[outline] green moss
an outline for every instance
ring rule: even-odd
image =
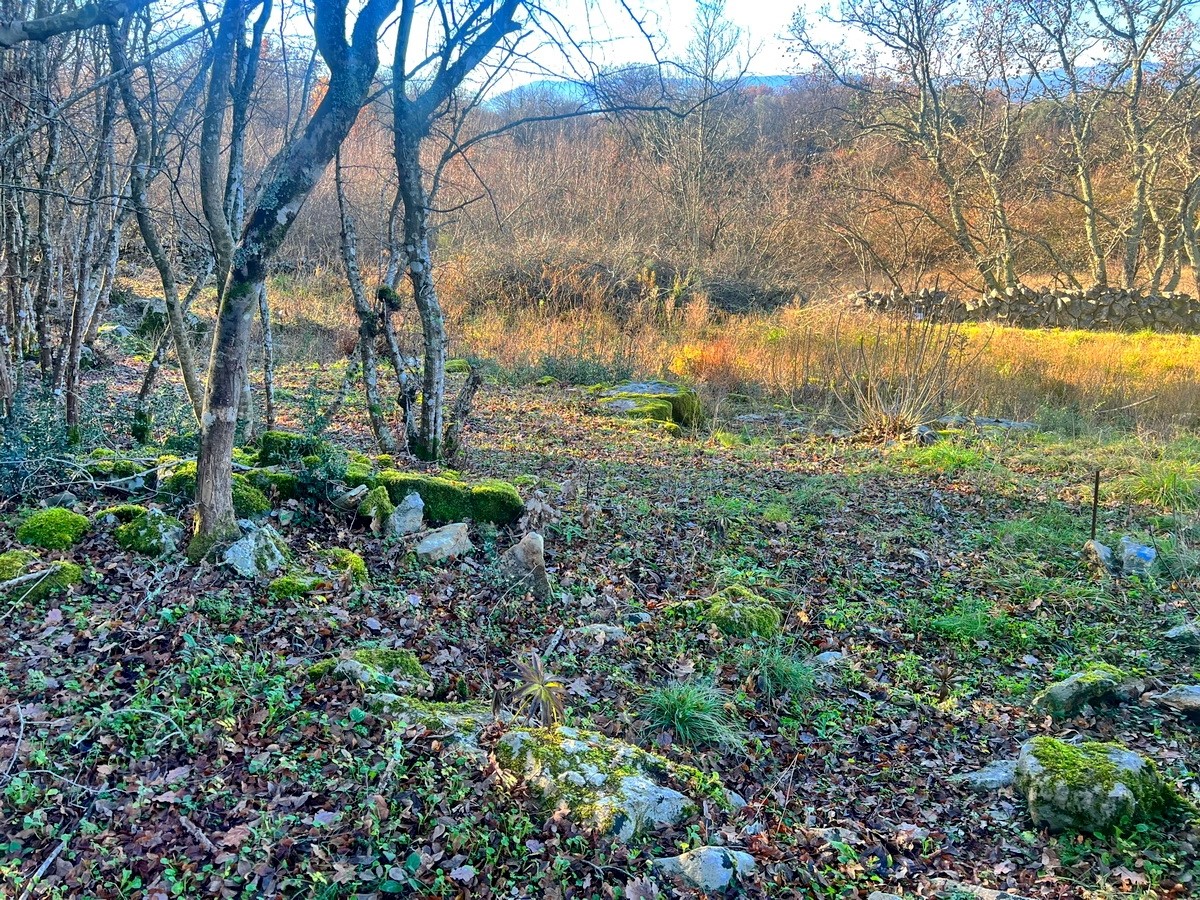
[[[16,586],[8,592],[7,597],[20,601],[37,603],[82,581],[82,569],[74,563],[65,561],[57,561],[46,566],[47,573],[43,578]],[[32,572],[39,559],[37,555],[29,551],[17,549],[0,554],[0,581],[6,581]]]
[[[634,383],[627,383],[605,391],[603,396],[613,399],[626,399],[646,403],[658,402],[668,404],[671,409],[671,419],[684,426],[693,426],[699,424],[704,415],[703,405],[695,391],[669,382],[649,382],[644,384]]]
[[[128,523],[146,513],[146,507],[136,504],[119,504],[102,509],[94,515],[93,522],[102,523],[111,518],[120,524]]]
[[[468,374],[470,371],[470,364],[468,360],[464,359],[449,359],[445,365],[445,370],[446,374]]]
[[[623,417],[639,420],[653,420],[663,422],[672,422],[674,416],[672,406],[668,401],[657,399],[644,400],[633,396],[627,397],[614,397],[613,401],[621,401],[625,400],[636,404],[626,409],[620,409],[618,414]]]
[[[112,450],[107,448],[96,448],[89,454],[89,458],[95,461],[87,464],[86,469],[89,473],[95,476],[121,478],[132,477],[143,471],[144,466],[129,459],[122,458]]]
[[[395,508],[386,487],[380,485],[368,491],[359,504],[358,513],[361,518],[374,520],[384,521],[392,514]]]
[[[394,467],[395,463],[394,457],[389,454],[380,454],[376,456],[374,461],[376,466],[381,469],[385,469]]]
[[[184,532],[183,523],[178,519],[166,515],[158,510],[149,510],[131,521],[118,527],[113,534],[116,541],[123,549],[151,556],[157,557],[176,549],[175,538]]]
[[[413,651],[401,649],[361,648],[351,653],[350,660],[360,666],[356,677],[377,687],[394,687],[397,682],[425,685],[430,683],[429,676]],[[329,658],[315,663],[308,668],[307,673],[310,679],[315,680],[336,673],[339,666],[345,660],[341,658]]]
[[[237,464],[249,467],[256,467],[259,463],[258,451],[242,448],[234,448],[232,452],[232,461]]]
[[[86,517],[64,508],[53,507],[34,511],[23,520],[16,530],[16,537],[21,543],[46,549],[66,549],[77,543],[88,530],[90,523]]]
[[[1034,710],[1057,719],[1067,718],[1076,714],[1086,705],[1095,701],[1108,699],[1118,693],[1122,685],[1130,680],[1130,674],[1123,670],[1105,663],[1091,663],[1086,668],[1064,680],[1051,685],[1033,699]]]
[[[377,478],[378,484],[384,486],[392,502],[399,503],[410,493],[415,492],[420,495],[425,505],[426,516],[433,522],[459,522],[471,516],[471,496],[465,485],[440,477],[401,472],[396,470],[384,470]]]
[[[268,592],[274,599],[289,600],[298,599],[306,595],[322,583],[322,579],[314,575],[300,574],[286,574],[272,580],[268,587]]]
[[[239,518],[251,518],[269,512],[271,505],[263,491],[254,486],[247,477],[236,472],[232,477],[232,488],[234,511]],[[160,485],[160,490],[177,501],[183,499],[190,500],[195,498],[197,478],[197,465],[194,460],[179,464],[174,470]]]
[[[1153,821],[1184,813],[1195,813],[1194,809],[1161,774],[1152,760],[1144,759],[1141,771],[1137,773],[1118,768],[1113,759],[1114,754],[1127,754],[1129,749],[1119,744],[1094,741],[1072,744],[1046,736],[1037,736],[1029,742],[1030,752],[1045,772],[1036,778],[1044,786],[1060,783],[1072,789],[1108,797],[1119,782],[1129,789],[1136,803],[1134,816],[1111,824],[1124,827],[1144,821]],[[1064,808],[1063,813],[1079,815],[1077,826],[1085,829],[1092,823],[1087,811]],[[1024,776],[1018,776],[1018,785],[1025,789]]]
[[[663,421],[655,419],[628,419],[624,421],[624,427],[638,431],[650,431],[668,435],[672,437],[679,437],[683,434],[681,426],[672,421]]]
[[[365,562],[359,554],[344,548],[331,548],[323,554],[327,564],[332,571],[342,573],[348,573],[353,584],[362,585],[368,581],[369,573]]]
[[[779,632],[782,620],[782,613],[772,602],[739,585],[732,585],[704,600],[702,617],[726,634],[737,637],[759,636],[764,637],[775,635]]]
[[[470,487],[471,517],[476,521],[493,523],[499,525],[507,525],[518,519],[524,511],[524,505],[519,494],[514,486],[506,482],[497,480],[484,480]]]
[[[346,467],[344,479],[347,486],[351,488],[357,487],[361,485],[365,485],[372,488],[376,486],[376,480],[375,473],[370,467],[358,464],[352,463]]]
[[[284,500],[301,498],[305,493],[303,480],[294,473],[274,470],[257,469],[250,472],[245,476],[250,484],[265,495],[272,495]]]
[[[329,446],[319,438],[280,430],[265,431],[259,438],[259,460],[262,465],[294,464],[308,457],[317,457],[318,462]]]

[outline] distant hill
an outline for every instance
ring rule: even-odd
[[[485,104],[486,108],[495,111],[522,105],[530,101],[541,100],[552,105],[585,105],[595,100],[591,86],[568,80],[552,79],[539,79],[503,92],[489,99]],[[796,76],[780,74],[767,75],[747,75],[741,80],[744,88],[764,88],[781,91],[790,89],[796,81]],[[669,83],[681,84],[678,80],[669,80]]]

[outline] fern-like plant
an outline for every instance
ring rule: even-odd
[[[564,713],[563,697],[565,693],[565,683],[556,675],[546,670],[539,654],[534,650],[526,663],[518,660],[515,664],[519,678],[514,695],[518,715],[524,715],[532,720],[536,719],[545,727],[553,726],[562,720]]]

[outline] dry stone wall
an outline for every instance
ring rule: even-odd
[[[856,307],[879,311],[896,311],[947,322],[989,321],[1027,328],[1053,327],[1090,330],[1128,331],[1151,330],[1159,332],[1200,333],[1200,300],[1182,293],[1149,295],[1126,289],[1096,286],[1085,290],[1021,287],[1010,294],[993,293],[963,299],[944,290],[926,288],[914,294],[895,289],[889,292],[859,291],[850,297]]]

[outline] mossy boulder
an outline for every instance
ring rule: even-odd
[[[1100,833],[1175,816],[1187,811],[1188,807],[1171,784],[1164,780],[1154,763],[1120,744],[1093,742],[1073,744],[1043,736],[1034,738],[1023,746],[1017,763],[1015,785],[1026,799],[1033,821],[1052,830]]]
[[[249,484],[268,497],[274,496],[282,500],[300,499],[305,493],[303,480],[295,473],[270,469],[255,469],[244,475]]]
[[[466,359],[459,358],[447,360],[445,364],[445,374],[468,374],[470,371],[470,362]]]
[[[260,465],[267,466],[285,464],[296,464],[303,461],[307,457],[314,457],[318,460],[328,452],[328,444],[320,438],[281,430],[269,430],[260,435],[258,455]]]
[[[39,602],[82,581],[82,569],[72,562],[58,561],[43,565],[36,554],[26,550],[16,549],[0,554],[0,582],[8,581],[37,571],[45,571],[44,577],[15,586],[7,591],[5,599],[18,601]]]
[[[321,577],[307,573],[289,573],[273,579],[268,586],[268,592],[271,597],[278,600],[294,600],[302,598],[326,583]]]
[[[391,499],[387,488],[382,484],[370,489],[359,504],[358,514],[361,518],[371,520],[373,530],[381,531],[396,507]]]
[[[385,488],[392,503],[399,504],[410,493],[419,494],[425,506],[425,515],[430,521],[454,523],[469,519],[506,526],[519,518],[525,507],[516,488],[507,482],[496,480],[484,480],[472,485],[451,478],[388,470],[378,474],[377,484]]]
[[[697,393],[693,390],[674,383],[662,381],[644,381],[642,382],[627,382],[601,391],[601,396],[606,398],[630,400],[639,403],[665,403],[671,407],[671,419],[684,426],[693,426],[699,424],[704,415],[703,406]]]
[[[629,397],[616,397],[605,401],[602,405],[602,409],[607,413],[624,417],[635,420],[650,420],[664,423],[673,422],[674,418],[673,408],[668,401],[656,399],[647,400]]]
[[[178,548],[185,532],[184,524],[178,519],[167,515],[158,509],[149,509],[139,516],[117,528],[113,534],[118,545],[127,550],[154,557],[159,557],[175,552]]]
[[[1092,663],[1081,671],[1051,685],[1034,699],[1033,707],[1036,712],[1050,716],[1056,720],[1068,718],[1077,714],[1087,705],[1098,702],[1126,699],[1136,695],[1138,686],[1130,674],[1116,667],[1103,663]]]
[[[106,448],[96,448],[89,455],[89,461],[85,467],[89,474],[105,478],[126,478],[135,476],[145,470],[146,466],[133,460],[122,457],[114,451]]]
[[[407,693],[432,687],[432,680],[413,651],[402,649],[372,648],[360,648],[348,656],[322,660],[310,666],[306,672],[312,681],[331,676],[359,683],[367,689],[379,692]]]
[[[24,544],[52,550],[65,549],[77,543],[91,526],[87,517],[62,507],[53,507],[34,511],[24,518],[16,530],[16,539]]]
[[[346,575],[352,584],[360,586],[367,583],[369,576],[368,570],[365,562],[359,554],[344,548],[332,548],[325,551],[322,555],[322,560],[329,570],[335,573]]]
[[[501,770],[523,778],[549,808],[565,805],[576,821],[627,841],[639,830],[678,824],[699,810],[694,796],[708,796],[724,806],[728,801],[718,778],[674,764],[664,758],[603,734],[562,726],[552,728],[511,730],[500,739],[494,753]],[[669,780],[688,790],[688,795],[664,783]]]
[[[740,585],[731,585],[706,599],[701,605],[701,619],[714,625],[725,634],[741,638],[754,636],[769,637],[779,633],[782,621],[782,613],[775,604]]]
[[[107,525],[120,524],[126,524],[143,515],[147,512],[147,508],[138,504],[118,504],[101,510],[94,515],[93,519],[94,523]]]

